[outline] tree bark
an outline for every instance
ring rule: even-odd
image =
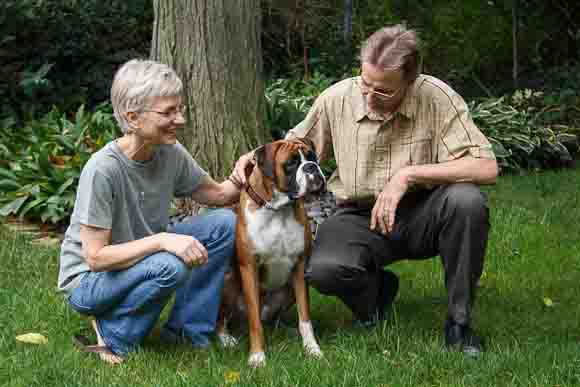
[[[519,71],[518,66],[518,45],[519,15],[519,4],[518,0],[513,0],[512,7],[512,43],[513,41],[512,50],[512,60],[513,64],[512,71],[512,76],[514,90],[518,88],[518,75]]]
[[[263,121],[264,103],[264,87],[261,79],[262,68],[260,32],[260,0],[247,0],[232,2],[228,0],[154,0],[155,17],[151,49],[151,58],[168,64],[176,70],[184,82],[184,102],[187,106],[187,124],[177,138],[185,145],[197,162],[213,176],[219,178],[229,175],[237,158],[243,153],[266,141],[269,137],[266,132]]]

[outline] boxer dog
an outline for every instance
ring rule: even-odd
[[[262,322],[272,317],[283,308],[291,306],[296,301],[299,320],[299,329],[306,354],[310,356],[321,357],[322,353],[316,340],[310,320],[308,289],[304,277],[305,260],[311,252],[312,236],[303,201],[307,195],[318,193],[325,189],[326,181],[316,159],[312,142],[306,139],[279,140],[265,145],[255,151],[255,166],[246,172],[248,184],[245,190],[241,192],[236,231],[236,246],[237,258],[231,275],[227,276],[221,312],[217,328],[218,337],[224,346],[231,346],[237,343],[236,339],[227,332],[226,313],[246,313],[248,321],[250,344],[249,366],[254,367],[264,366],[266,361]],[[241,299],[239,281],[243,295]]]

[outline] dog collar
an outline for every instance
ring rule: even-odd
[[[267,208],[267,209],[271,210],[275,210],[277,209],[273,207],[271,203],[265,200],[248,184],[246,190],[246,191],[251,198],[258,206]]]

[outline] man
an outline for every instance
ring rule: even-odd
[[[482,272],[489,228],[487,200],[476,185],[494,184],[499,170],[490,143],[474,124],[463,99],[441,80],[419,73],[419,58],[416,33],[402,25],[384,27],[369,37],[361,48],[361,76],[343,80],[323,92],[315,102],[305,120],[289,132],[287,137],[309,137],[314,143],[321,160],[334,153],[338,167],[329,180],[329,188],[336,196],[339,211],[320,226],[315,247],[306,271],[307,281],[324,294],[337,296],[351,309],[358,322],[369,327],[384,317],[398,290],[398,277],[382,267],[400,259],[423,259],[440,254],[443,263],[448,299],[447,317],[444,327],[445,344],[449,347],[473,354],[483,352],[483,340],[471,330],[471,310],[478,281]],[[250,155],[241,158],[235,172],[238,176]]]

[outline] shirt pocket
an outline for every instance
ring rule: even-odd
[[[432,142],[432,137],[426,136],[421,137],[409,139],[407,143],[403,147],[403,152],[409,155],[408,161],[408,165],[418,165],[429,164],[433,163]]]
[[[423,134],[420,136],[406,136],[392,139],[389,145],[388,159],[387,162],[389,179],[401,168],[412,165],[421,165],[434,163],[433,158],[432,146],[433,138],[427,134]]]

